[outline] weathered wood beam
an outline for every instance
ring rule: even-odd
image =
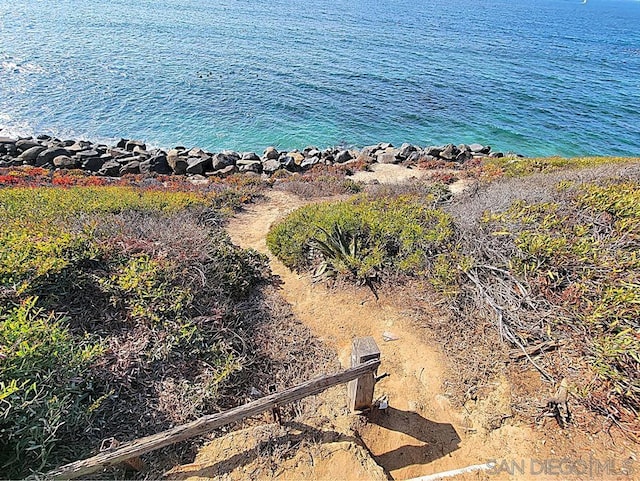
[[[331,387],[351,381],[365,375],[371,375],[380,365],[380,360],[373,360],[337,373],[310,380],[281,392],[272,394],[233,409],[220,413],[205,416],[186,424],[152,435],[119,445],[117,448],[100,453],[93,457],[68,464],[47,473],[47,478],[58,479],[74,479],[94,472],[106,467],[114,465],[134,457],[211,431],[224,425],[233,423],[268,410],[277,405],[284,405],[322,392]]]

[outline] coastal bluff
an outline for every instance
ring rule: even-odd
[[[271,175],[279,171],[294,172],[303,172],[318,164],[331,165],[345,165],[358,162],[369,164],[376,163],[413,165],[421,162],[440,161],[462,163],[475,158],[490,157],[502,157],[503,153],[492,151],[490,146],[479,144],[452,144],[422,147],[406,143],[397,148],[389,143],[380,143],[358,149],[334,147],[322,149],[310,146],[300,150],[279,151],[274,147],[267,147],[260,156],[254,152],[239,152],[228,150],[209,152],[197,147],[189,148],[178,146],[169,150],[150,148],[142,141],[122,138],[113,146],[81,140],[62,140],[46,135],[34,137],[18,138],[0,137],[0,169],[26,165],[52,169],[81,169],[93,175],[116,177],[130,174],[194,175],[223,177],[237,173],[246,173]]]

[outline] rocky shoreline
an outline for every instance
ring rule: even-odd
[[[474,158],[493,157],[503,157],[502,152],[493,152],[490,146],[478,144],[447,145],[422,147],[406,143],[397,148],[388,143],[380,143],[359,149],[328,148],[321,150],[314,147],[308,147],[302,150],[279,151],[273,147],[267,147],[261,156],[254,152],[238,152],[227,150],[220,152],[209,152],[196,147],[190,149],[180,146],[167,151],[160,149],[148,149],[143,141],[122,139],[113,146],[80,140],[62,140],[45,135],[35,137],[19,138],[0,137],[0,168],[28,165],[52,169],[80,169],[94,175],[116,177],[128,174],[198,175],[223,177],[236,173],[247,173],[271,175],[281,170],[292,172],[303,172],[318,164],[331,165],[343,165],[357,162],[399,164],[416,164],[420,162],[439,161],[463,163]]]

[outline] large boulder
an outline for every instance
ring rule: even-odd
[[[430,156],[435,158],[439,157],[442,150],[442,147],[432,146],[428,146],[430,147],[425,148],[424,152],[426,156]]]
[[[222,168],[208,175],[215,175],[215,176],[223,178],[233,174],[237,172],[238,170],[237,166],[233,164]]]
[[[386,149],[378,151],[376,158],[378,163],[394,164],[401,162],[397,155],[398,154],[398,150],[391,147],[387,147]]]
[[[235,164],[237,160],[232,156],[227,155],[223,153],[217,153],[213,155],[211,161],[212,165],[211,166],[212,170],[215,171],[222,169]]]
[[[53,160],[57,157],[63,155],[69,155],[69,152],[65,148],[59,147],[50,148],[40,152],[35,161],[35,166],[39,167],[48,164],[52,164]]]
[[[188,163],[185,156],[186,152],[184,150],[174,149],[170,149],[167,154],[167,162],[174,174],[182,175],[186,173],[186,168],[188,167]]]
[[[458,148],[454,145],[452,144],[448,144],[442,148],[439,155],[443,159],[451,161],[455,159],[459,153],[459,152]]]
[[[407,143],[403,143],[399,149],[398,153],[398,157],[402,158],[403,159],[407,159],[410,155],[412,153],[419,149],[415,146],[414,145]]]
[[[469,148],[472,153],[488,153],[490,149],[490,145],[486,147],[481,144],[477,143],[469,144]]]
[[[127,151],[133,152],[133,151],[135,147],[139,147],[143,150],[146,150],[146,145],[144,142],[137,140],[130,140],[128,141],[127,141],[124,147]],[[118,144],[119,148],[120,144]]]
[[[167,156],[163,151],[159,151],[154,154],[147,160],[141,161],[139,167],[140,173],[148,175],[148,174],[155,173],[165,175],[171,174],[172,170],[167,161]]]
[[[98,172],[98,175],[105,176],[114,177],[119,176],[121,167],[122,167],[120,163],[116,161],[112,160],[103,164],[103,165]]]
[[[47,149],[43,146],[37,145],[38,146],[33,146],[24,151],[18,156],[18,160],[19,160],[28,164],[34,164],[38,156]]]
[[[258,174],[262,173],[262,163],[259,161],[240,160],[236,164],[240,172],[243,173],[253,172]]]
[[[211,168],[211,162],[210,158],[206,157],[188,157],[187,160],[188,166],[187,164],[186,172],[187,174],[202,175],[207,170]]]
[[[263,172],[267,174],[271,174],[282,168],[282,167],[281,163],[277,160],[273,159],[268,159],[263,162]]]
[[[260,160],[260,157],[254,152],[245,152],[241,155],[241,159],[244,160]]]
[[[77,164],[76,159],[66,155],[61,155],[53,159],[53,164],[56,168],[67,169],[72,169],[76,168]]]
[[[321,160],[319,156],[313,156],[305,159],[300,166],[303,169],[307,169],[313,166],[313,165],[317,165]]]
[[[131,174],[139,174],[140,172],[140,162],[136,160],[132,160],[134,161],[129,162],[126,164],[121,166],[119,173],[120,175]]]
[[[92,157],[85,160],[81,165],[82,169],[92,172],[98,172],[106,162],[105,158],[99,157]]]
[[[100,157],[101,154],[95,150],[90,149],[92,150],[86,150],[78,151],[75,155],[76,158],[81,162],[83,162],[88,159],[96,157]]]
[[[349,150],[342,150],[340,151],[334,155],[334,161],[337,163],[343,163],[352,160],[353,156]]]
[[[31,139],[20,139],[15,142],[15,145],[18,150],[18,151],[23,152],[32,148],[41,146],[41,143],[35,140]]]
[[[264,157],[265,159],[276,160],[279,158],[279,153],[275,147],[271,146],[265,149],[264,153]]]
[[[288,155],[281,156],[279,160],[280,164],[287,170],[291,172],[293,172],[297,171],[299,166],[296,164],[294,158]]]
[[[297,166],[301,165],[305,158],[303,154],[297,151],[292,151],[287,154],[287,155],[292,158],[294,162]]]

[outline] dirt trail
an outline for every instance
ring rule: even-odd
[[[361,428],[359,434],[378,463],[395,479],[405,479],[486,461],[481,452],[469,460],[460,450],[464,435],[464,421],[450,408],[446,399],[442,394],[443,362],[438,349],[422,340],[393,300],[382,297],[377,301],[369,290],[353,288],[339,291],[329,291],[322,286],[312,284],[308,276],[302,276],[292,272],[271,255],[271,269],[281,282],[281,293],[291,305],[296,315],[337,352],[343,365],[348,367],[352,338],[373,335],[381,350],[383,364],[382,371],[391,374],[376,386],[376,397],[386,397],[390,407],[383,412],[374,413],[372,421]],[[268,194],[268,200],[251,206],[229,224],[228,231],[235,244],[268,254],[265,237],[271,225],[291,211],[307,203],[292,195],[284,192],[273,191]],[[392,333],[398,340],[386,342],[381,335],[385,332]]]
[[[363,456],[368,451],[391,479],[408,479],[485,463],[492,459],[524,460],[541,459],[563,455],[583,456],[583,452],[547,445],[543,435],[530,426],[502,422],[511,418],[509,384],[506,379],[496,382],[494,392],[461,414],[450,406],[442,387],[446,365],[440,350],[426,339],[391,298],[382,296],[377,301],[369,290],[353,288],[331,291],[320,285],[312,284],[309,277],[293,273],[267,251],[265,236],[272,224],[293,210],[308,203],[291,194],[270,190],[265,200],[250,206],[230,222],[227,229],[234,243],[269,255],[272,271],[279,279],[282,295],[291,305],[296,316],[337,352],[343,366],[348,366],[352,338],[372,335],[382,351],[382,371],[391,374],[376,385],[376,398],[387,398],[390,407],[384,410],[374,410],[366,421],[354,422],[354,416],[347,414],[345,392],[333,390],[323,395],[318,407],[318,416],[328,413],[331,420],[329,428],[342,433],[337,440],[279,463],[278,472],[265,477],[292,479],[378,479],[380,475]],[[514,479],[508,471],[498,475],[476,470],[447,479]],[[221,456],[225,451],[223,442],[201,451],[196,461],[201,462]],[[383,340],[383,332],[390,332],[399,339],[389,342]],[[353,435],[362,442],[345,444],[344,438]],[[536,479],[565,479],[557,476],[536,476]],[[237,474],[247,476],[246,465]],[[311,463],[300,461],[302,457],[313,459]],[[431,315],[438,316],[437,308],[432,308]],[[497,420],[497,426],[486,429]],[[518,478],[529,479],[526,473]]]

